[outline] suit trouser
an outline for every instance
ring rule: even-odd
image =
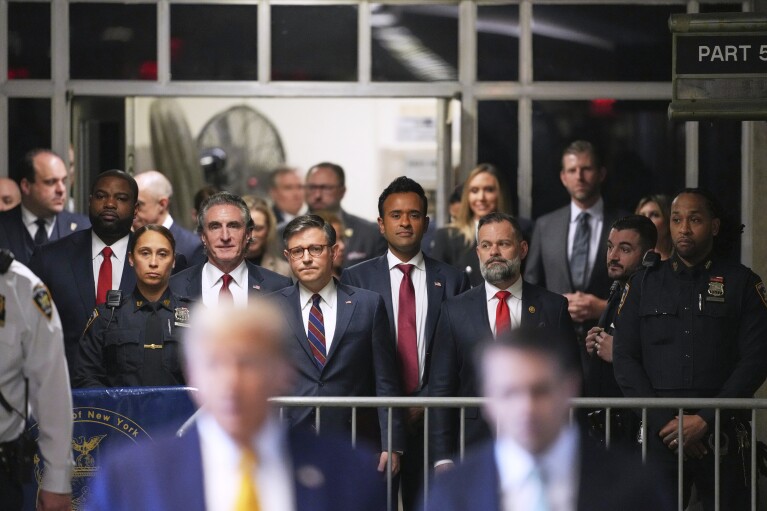
[[[423,416],[421,418],[408,423],[406,430],[406,450],[401,459],[400,484],[403,507],[404,511],[413,511],[421,508],[419,501],[424,481],[424,445]]]

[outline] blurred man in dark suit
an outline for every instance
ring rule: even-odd
[[[157,224],[168,228],[173,235],[176,245],[176,252],[182,254],[188,266],[204,263],[199,250],[201,243],[199,236],[183,227],[173,219],[169,212],[171,198],[173,194],[173,188],[166,176],[155,170],[149,170],[140,173],[135,176],[139,189],[137,213],[133,223],[134,231],[148,224]]]
[[[37,247],[30,261],[29,267],[48,287],[61,316],[70,376],[74,376],[79,342],[88,320],[96,306],[106,302],[108,291],[120,289],[124,296],[133,291],[136,281],[135,273],[127,262],[131,228],[137,205],[138,188],[134,179],[124,171],[110,170],[99,174],[91,189],[89,200],[89,211],[92,229],[77,232],[57,241]]]
[[[284,224],[296,217],[306,213],[307,207],[304,201],[304,186],[302,177],[298,174],[298,169],[286,166],[281,166],[271,172],[269,179],[269,195],[272,202],[272,210],[275,216],[277,224]]]
[[[27,153],[22,161],[19,173],[20,178],[21,204],[10,210],[0,213],[0,247],[11,249],[19,263],[28,264],[35,247],[64,237],[76,231],[87,229],[90,225],[87,216],[66,212],[68,172],[63,159],[49,149],[36,149]]]
[[[379,230],[387,241],[389,249],[386,254],[344,270],[341,281],[350,285],[374,291],[382,296],[386,305],[392,335],[396,340],[399,369],[404,396],[427,396],[428,371],[435,331],[442,302],[467,290],[469,283],[466,274],[449,265],[424,255],[421,249],[423,237],[429,225],[427,198],[421,185],[406,176],[394,180],[379,196]],[[401,482],[404,510],[415,509],[417,496],[423,484],[424,465],[423,408],[413,408],[408,413],[406,448],[402,461]]]
[[[438,323],[431,361],[429,395],[433,397],[476,397],[474,366],[472,359],[475,347],[483,339],[488,339],[520,326],[548,327],[556,330],[571,340],[570,346],[573,358],[579,358],[578,347],[571,319],[567,309],[567,301],[564,297],[523,281],[520,272],[521,264],[527,254],[527,243],[522,238],[520,226],[515,218],[503,213],[492,213],[480,218],[477,237],[477,252],[484,283],[458,296],[444,302]],[[430,427],[430,442],[431,454],[438,471],[448,469],[459,450],[459,417],[456,410],[440,408],[434,411]],[[480,416],[477,408],[467,408],[466,412],[465,437],[467,446],[489,437],[489,429]]]
[[[637,457],[631,458],[615,450],[605,451],[569,424],[570,400],[578,396],[581,384],[579,360],[572,356],[570,339],[548,329],[522,327],[483,345],[477,357],[477,375],[481,376],[478,385],[488,400],[482,411],[497,432],[495,441],[488,442],[469,455],[455,470],[439,475],[430,489],[427,511],[511,510],[534,511],[545,510],[568,511],[606,510],[665,511],[674,509],[672,495],[665,486],[651,478],[652,472],[644,469]]]
[[[180,437],[163,438],[119,452],[102,467],[92,485],[85,509],[124,511],[141,509],[163,511],[247,510],[314,511],[382,511],[385,507],[385,488],[362,449],[353,451],[345,442],[328,437],[320,439],[310,432],[286,431],[268,401],[270,397],[283,395],[289,390],[294,375],[280,310],[267,301],[255,299],[249,302],[245,310],[237,309],[231,304],[213,308],[200,307],[192,311],[189,332],[184,344],[189,383],[199,390],[192,397],[202,406],[193,427]]]

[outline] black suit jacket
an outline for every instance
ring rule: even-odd
[[[429,393],[430,397],[477,397],[473,352],[479,343],[493,338],[488,316],[485,285],[483,284],[447,301],[443,304],[436,332],[431,363]],[[572,341],[573,357],[579,357],[573,325],[567,307],[567,301],[564,297],[524,281],[522,303],[522,325],[552,328],[560,331]],[[459,417],[457,411],[446,408],[435,408],[430,426],[430,444],[433,460],[451,459],[458,450]],[[489,437],[489,429],[481,417],[478,408],[472,407],[465,410],[466,421],[465,436],[467,446]]]
[[[289,278],[253,264],[246,261],[248,272],[248,288],[250,294],[266,294],[283,288],[292,285],[292,281]],[[202,294],[202,272],[205,262],[191,267],[172,276],[170,280],[170,287],[174,294],[196,300],[200,298]]]
[[[642,466],[638,456],[631,456],[614,448],[609,452],[585,438],[580,443],[579,482],[577,501],[577,511],[601,510],[650,511],[670,511],[675,509],[672,493],[666,484],[654,477],[650,470]],[[466,457],[464,461],[454,469],[436,478],[430,488],[426,511],[502,511],[502,494],[499,482],[499,473],[492,442],[488,442]]]
[[[425,336],[426,341],[425,366],[420,393],[425,393],[425,389],[428,383],[429,369],[434,336],[442,303],[446,299],[462,293],[470,287],[466,274],[445,263],[424,255],[426,271],[427,299],[426,329]],[[347,269],[343,272],[341,282],[375,292],[383,297],[389,319],[390,330],[392,339],[396,339],[395,317],[393,311],[393,302],[389,267],[386,253],[383,256],[361,263]]]
[[[175,242],[175,252],[184,256],[189,266],[196,265],[205,262],[205,258],[200,258],[198,249],[202,246],[200,237],[191,231],[184,228],[174,220],[169,230],[173,234]]]
[[[302,317],[298,283],[270,295],[284,314],[292,335],[290,348],[297,373],[295,395],[324,397],[329,396],[369,396],[392,397],[401,395],[396,363],[396,349],[389,330],[389,322],[382,297],[373,292],[337,283],[337,311],[335,331],[324,367],[320,370],[315,363],[309,345]],[[387,409],[379,409],[377,427],[372,416],[374,408],[357,410],[358,434],[369,439],[385,451],[387,444]],[[346,408],[324,408],[321,413],[321,432],[348,434],[351,429],[351,410]],[[286,418],[293,427],[314,426],[315,409],[290,407],[286,411]],[[393,415],[393,449],[402,450],[404,442],[404,432],[400,414],[396,411]]]
[[[180,438],[172,436],[125,448],[108,458],[91,484],[85,509],[92,511],[176,510],[193,511],[205,511],[205,489],[199,430],[195,426]],[[290,432],[287,436],[287,453],[294,476],[293,489],[297,511],[336,511],[340,509],[351,511],[384,511],[386,504],[385,485],[374,471],[370,453],[362,449],[353,450],[338,439],[325,439],[321,442],[312,434],[304,432]],[[127,470],[132,477],[124,477]],[[262,488],[261,492],[268,492],[269,488]]]
[[[0,213],[0,248],[8,248],[13,252],[16,259],[27,266],[35,248],[34,242],[22,220],[21,204],[10,210]],[[91,225],[87,216],[69,212],[65,210],[57,214],[52,233],[49,239],[49,243],[81,230],[88,229]]]
[[[77,232],[51,243],[37,247],[30,260],[29,267],[48,287],[62,321],[66,353],[70,377],[75,376],[79,343],[88,320],[95,308],[96,293],[92,262],[92,228]],[[133,268],[127,263],[127,251],[119,257],[124,263],[120,286],[123,296],[130,294],[135,289],[136,277]]]
[[[364,219],[341,210],[339,213],[345,228],[345,246],[343,267],[347,268],[353,265],[381,255],[385,253],[387,249],[387,245],[386,241],[380,233],[377,224]]]

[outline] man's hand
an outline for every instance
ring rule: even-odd
[[[701,442],[708,429],[708,425],[704,419],[697,415],[685,415],[683,422],[683,446],[687,454],[697,457],[707,454],[707,450]],[[662,439],[663,443],[670,449],[675,451],[679,448],[678,429],[679,419],[677,415],[675,418],[670,421],[660,430],[659,435]],[[699,443],[699,446],[694,445]]]
[[[400,467],[400,453],[392,451],[391,465],[392,475],[396,475],[399,471]],[[378,469],[378,471],[382,473],[386,471],[388,456],[388,451],[383,451],[380,455]]]
[[[574,293],[568,293],[564,294],[568,301],[568,310],[573,321],[578,322],[583,322],[590,319],[598,319],[606,307],[607,301],[599,298],[594,295],[588,294],[579,291]]]
[[[55,493],[40,489],[37,505],[37,511],[70,511],[71,507],[71,494],[63,494]]]
[[[603,332],[597,335],[596,352],[599,357],[606,362],[612,363],[613,359],[613,336]]]

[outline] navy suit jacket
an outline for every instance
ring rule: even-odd
[[[396,347],[390,334],[388,317],[382,298],[373,292],[337,283],[337,311],[335,331],[324,367],[318,367],[310,350],[301,312],[299,288],[297,284],[270,295],[282,311],[292,334],[290,348],[297,375],[294,396],[396,397],[401,395],[396,360]],[[358,434],[385,450],[387,446],[387,413],[385,407],[378,410],[378,423],[376,425],[374,408],[360,408],[357,412]],[[324,408],[321,413],[320,431],[348,435],[351,430],[351,408]],[[315,408],[288,407],[284,412],[290,426],[314,426]],[[396,408],[393,417],[393,450],[403,450],[404,432],[400,413]]]
[[[266,294],[292,285],[291,279],[246,261],[248,272],[248,287],[250,295]],[[175,295],[195,299],[199,299],[202,294],[202,272],[205,262],[186,269],[172,276],[170,282],[170,287]]]
[[[426,271],[427,301],[426,328],[425,337],[426,341],[425,368],[422,383],[421,393],[423,393],[428,383],[430,361],[434,337],[442,303],[445,299],[458,295],[469,289],[470,285],[466,274],[447,264],[424,255]],[[395,317],[393,311],[393,302],[389,267],[386,253],[382,256],[359,264],[345,270],[342,275],[341,281],[349,285],[373,291],[382,296],[387,311],[392,339],[396,339]]]
[[[175,242],[175,252],[184,256],[189,266],[196,265],[206,261],[204,258],[200,259],[198,250],[202,245],[200,237],[191,231],[184,228],[177,222],[173,221],[169,230],[173,234]]]
[[[582,511],[598,510],[655,511],[670,511],[676,508],[669,488],[653,478],[649,469],[644,468],[636,455],[632,457],[616,449],[608,451],[586,439],[580,441],[579,484],[576,509]],[[487,442],[466,457],[460,465],[436,478],[430,488],[426,511],[502,511],[502,495],[499,482],[499,473],[492,442]]]
[[[478,343],[494,338],[488,317],[485,285],[483,284],[447,301],[443,304],[437,328],[431,361],[429,397],[477,397],[473,352]],[[523,281],[521,324],[525,326],[556,329],[571,340],[573,360],[579,360],[579,350],[568,308],[567,300],[562,296]],[[459,416],[456,410],[445,408],[435,408],[430,426],[430,443],[433,460],[451,459],[458,451]],[[476,407],[465,409],[466,422],[465,437],[467,446],[489,437],[490,432]]]
[[[85,509],[95,511],[133,511],[137,510],[156,511],[205,511],[204,477],[198,428],[194,427],[180,438],[170,437],[130,447],[107,459],[92,482]],[[294,492],[297,511],[335,511],[342,509],[352,511],[365,510],[384,511],[386,504],[385,483],[374,471],[373,457],[363,449],[352,450],[342,442],[325,439],[321,443],[313,434],[290,432],[287,437],[287,448],[294,474]]]
[[[10,210],[0,213],[0,248],[8,248],[14,253],[15,259],[27,266],[35,248],[34,242],[22,220],[21,206],[19,205]],[[91,225],[87,216],[69,212],[65,210],[57,214],[53,229],[49,238],[49,243],[81,230],[88,229]]]
[[[345,237],[344,241],[345,245],[343,267],[347,268],[353,265],[381,255],[385,253],[387,249],[387,242],[380,233],[377,224],[364,219],[341,210],[340,215],[345,227]]]
[[[74,366],[77,360],[80,339],[85,329],[88,320],[96,307],[96,293],[92,262],[92,228],[77,232],[51,243],[37,247],[30,260],[29,267],[47,286],[61,318],[70,377],[74,376],[76,372]],[[123,296],[133,293],[136,283],[135,271],[127,262],[127,251],[119,257],[124,263],[120,286]]]

